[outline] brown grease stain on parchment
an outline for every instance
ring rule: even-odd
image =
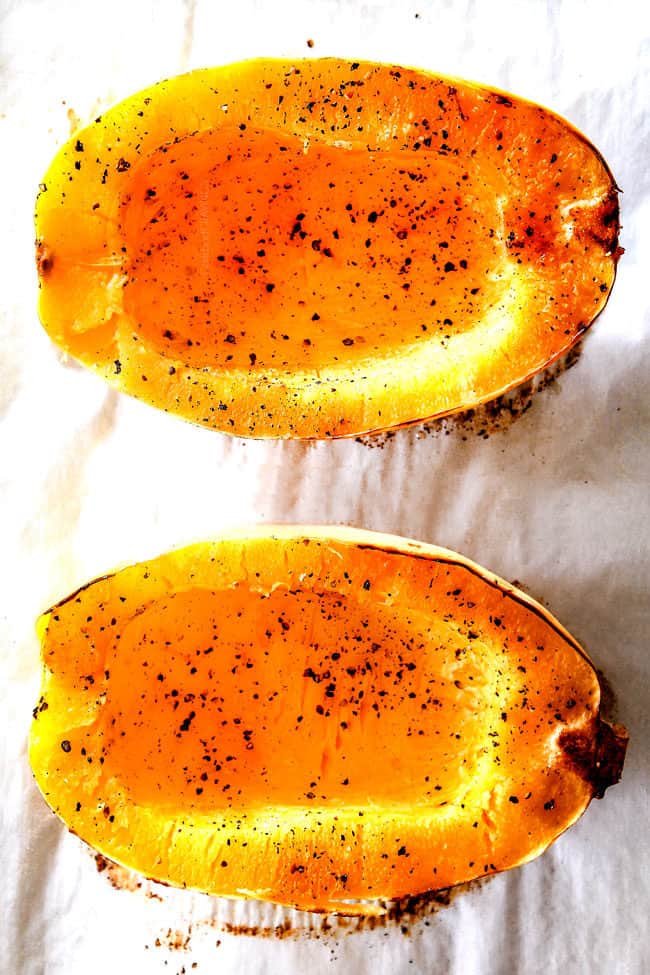
[[[431,436],[453,436],[464,441],[474,436],[487,440],[491,435],[505,431],[532,408],[536,395],[556,382],[560,376],[574,366],[581,355],[583,339],[547,368],[520,385],[493,400],[468,410],[445,417],[407,424],[397,428],[372,434],[365,434],[355,438],[356,442],[371,448],[382,448],[397,435],[407,432],[416,440]]]
[[[408,936],[416,923],[421,922],[428,926],[430,918],[441,909],[450,905],[458,896],[484,885],[491,878],[485,877],[449,888],[377,903],[383,913],[367,914],[320,914],[287,909],[287,916],[277,924],[251,923],[236,923],[217,917],[194,919],[174,928],[168,927],[156,936],[150,946],[179,951],[190,951],[193,932],[203,929],[212,929],[219,933],[274,939],[337,937],[382,929],[399,929],[402,934]],[[131,893],[139,891],[146,897],[164,902],[164,896],[152,889],[152,885],[158,886],[158,882],[151,881],[97,853],[93,854],[97,871],[103,874],[114,889]]]

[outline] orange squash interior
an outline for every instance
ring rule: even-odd
[[[198,544],[92,582],[54,607],[40,619],[44,678],[31,732],[30,760],[45,799],[70,828],[106,856],[161,881],[228,896],[254,897],[317,910],[368,910],[358,899],[391,898],[448,886],[518,865],[539,854],[620,774],[626,742],[625,729],[608,727],[599,714],[599,680],[583,650],[547,611],[510,585],[454,553],[402,539],[349,529],[263,528],[214,542]]]
[[[36,212],[41,321],[55,342],[121,390],[202,425],[244,436],[321,438],[347,436],[474,407],[525,380],[573,346],[603,307],[612,286],[617,258],[618,210],[616,185],[600,154],[570,124],[541,107],[479,86],[410,69],[330,59],[292,62],[262,59],[173,78],[134,95],[79,132],[57,155],[44,178]]]

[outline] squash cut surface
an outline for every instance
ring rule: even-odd
[[[598,677],[584,652],[551,616],[528,597],[456,554],[394,537],[347,529],[269,529],[186,548],[95,581],[45,613],[39,624],[44,668],[41,696],[34,712],[29,758],[47,802],[73,831],[107,856],[158,880],[224,895],[257,897],[308,909],[360,910],[357,899],[396,897],[449,886],[520,864],[542,852],[620,774],[626,742],[624,729],[612,729],[600,719]]]
[[[54,341],[123,391],[200,424],[243,436],[325,438],[387,428],[476,406],[524,380],[570,349],[604,306],[613,282],[617,257],[618,207],[614,179],[597,151],[568,123],[539,106],[471,84],[391,66],[324,59],[293,62],[260,60],[183,75],[132,96],[77,134],[57,155],[42,183],[36,214],[41,320]]]

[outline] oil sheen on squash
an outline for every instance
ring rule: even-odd
[[[617,188],[603,158],[570,124],[537,105],[466,82],[386,65],[325,59],[299,61],[259,60],[182,75],[130,97],[81,131],[57,154],[41,185],[36,214],[41,319],[54,341],[121,390],[205,426],[244,436],[325,438],[383,429],[476,406],[523,381],[572,347],[604,306],[615,277],[618,225]]]
[[[545,610],[519,591],[454,553],[390,536],[348,529],[267,527],[215,542],[199,544],[96,580],[53,607],[40,619],[44,679],[32,726],[29,758],[45,799],[70,828],[104,855],[156,879],[221,895],[255,897],[312,910],[364,910],[358,899],[390,898],[440,888],[515,866],[539,854],[620,776],[626,741],[624,728],[610,728],[599,716],[599,680],[583,650]]]

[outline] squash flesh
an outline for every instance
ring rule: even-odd
[[[570,348],[602,308],[613,283],[617,253],[618,209],[614,180],[597,152],[567,123],[539,107],[473,85],[410,70],[329,60],[290,63],[264,60],[182,76],[131,97],[74,138],[49,169],[36,209],[42,319],[53,340],[123,390],[207,426],[246,436],[342,437],[469,408],[524,380]]]
[[[463,193],[463,205],[475,212],[476,220],[455,227],[455,207],[443,183],[461,179],[460,166],[440,168],[415,152],[395,154],[381,151],[370,157],[365,147],[345,149],[317,144],[306,151],[303,138],[225,126],[187,138],[146,158],[131,178],[123,219],[124,240],[133,264],[127,269],[131,282],[125,293],[125,311],[142,324],[141,335],[150,347],[200,368],[207,361],[225,370],[322,370],[383,355],[393,356],[425,339],[432,319],[439,332],[448,313],[456,315],[455,335],[470,327],[471,319],[499,301],[503,285],[483,288],[485,272],[471,256],[481,247],[485,227],[498,223],[494,202]],[[463,307],[459,303],[448,266],[463,274]],[[446,239],[432,243],[431,224],[453,226]],[[492,241],[486,260],[496,271],[501,248]],[[469,257],[472,271],[460,266]]]
[[[579,647],[539,606],[452,553],[366,532],[280,529],[194,546],[93,583],[48,612],[40,623],[45,677],[32,731],[29,757],[46,800],[72,829],[109,857],[159,879],[231,896],[256,896],[305,908],[335,909],[348,899],[398,896],[446,886],[519,864],[540,852],[581,814],[596,790],[593,778],[602,728],[597,675]],[[583,764],[567,759],[577,741]]]

